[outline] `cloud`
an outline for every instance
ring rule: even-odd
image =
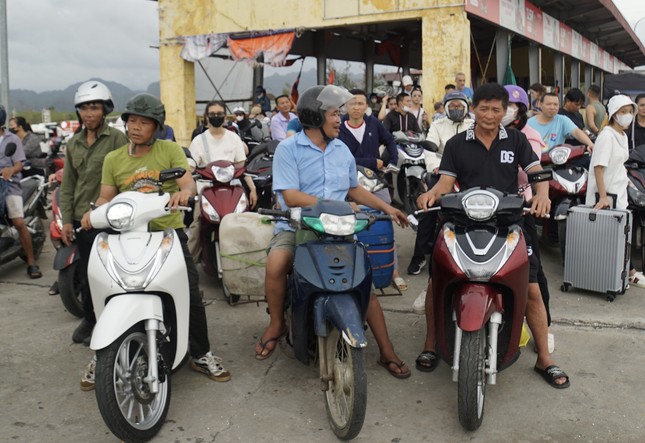
[[[9,49],[9,84],[12,89],[29,89],[39,91],[65,88],[71,84],[97,77],[121,83],[133,89],[144,89],[151,83],[159,80],[159,51],[149,47],[158,45],[158,4],[153,0],[7,0],[8,41]]]

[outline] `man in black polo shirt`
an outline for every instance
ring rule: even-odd
[[[441,176],[438,183],[429,191],[420,196],[417,201],[419,208],[426,209],[432,206],[445,194],[451,192],[457,179],[462,190],[482,186],[490,186],[507,193],[518,193],[518,166],[529,172],[535,172],[541,169],[539,161],[525,136],[520,132],[500,125],[508,104],[508,94],[502,86],[491,83],[482,86],[475,91],[473,101],[476,123],[467,130],[454,136],[447,142],[439,170]],[[569,378],[553,361],[548,351],[547,336],[548,331],[546,312],[537,282],[537,261],[534,255],[530,255],[529,287],[526,314],[527,321],[533,334],[538,356],[535,369],[555,388],[569,387]],[[417,369],[427,372],[434,370],[439,362],[435,350],[435,336],[432,287],[429,280],[426,296],[425,310],[427,329],[424,349],[417,359]],[[531,203],[531,212],[540,218],[549,213],[548,182],[536,184],[536,193]]]
[[[564,105],[559,109],[558,114],[567,116],[579,129],[584,129],[584,123],[582,115],[579,111],[585,101],[585,97],[581,90],[577,88],[571,88],[564,97]],[[568,137],[564,142],[570,144],[577,145],[580,143],[573,137]]]

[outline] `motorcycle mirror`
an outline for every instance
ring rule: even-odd
[[[527,174],[528,178],[528,182],[532,184],[535,183],[552,180],[551,179],[553,178],[553,174],[552,170],[544,170],[532,173]]]
[[[11,142],[12,143],[8,143],[5,149],[5,156],[10,157],[14,155],[16,151],[17,147],[17,146],[15,143]]]
[[[187,171],[183,168],[179,167],[177,168],[173,168],[161,171],[159,175],[159,182],[163,183],[164,182],[182,177]]]
[[[41,152],[37,157],[38,158],[46,158],[48,156],[45,152]]]

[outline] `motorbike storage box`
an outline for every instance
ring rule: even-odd
[[[252,212],[226,214],[222,220],[220,226],[220,253],[222,265],[223,281],[231,294],[249,296],[264,296],[265,269],[267,254],[266,250],[273,235],[274,227],[272,223],[262,223],[262,219],[268,217]]]
[[[591,291],[606,293],[608,301],[613,301],[616,295],[625,293],[628,277],[631,244],[632,216],[629,210],[594,210],[590,207],[582,206],[576,206],[569,209],[567,220],[565,257],[564,264],[564,282],[562,290],[566,291],[570,286]]]
[[[381,220],[376,222],[367,229],[358,233],[357,236],[358,240],[363,243],[368,252],[372,269],[373,286],[378,289],[387,287],[391,285],[394,266],[394,235],[392,222],[387,220]],[[361,211],[382,214],[381,212],[365,207],[361,207]]]

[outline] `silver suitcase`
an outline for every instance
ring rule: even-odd
[[[609,210],[594,210],[590,207],[582,206],[576,206],[568,210],[566,230],[566,242],[564,266],[564,282],[561,290],[565,292],[571,287],[597,292],[606,293],[608,301],[613,301],[616,295],[625,293],[627,284],[630,258],[632,222],[632,215],[630,211],[613,209]]]

